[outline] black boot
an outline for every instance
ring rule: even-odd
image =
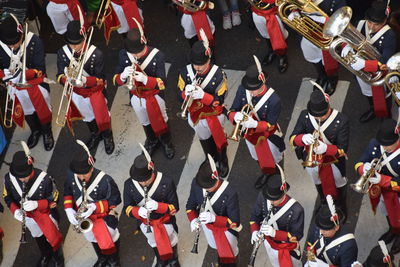
[[[53,259],[54,267],[63,267],[65,266],[64,262],[64,258],[62,248],[61,246],[57,251],[53,251]]]
[[[229,171],[229,165],[227,155],[227,149],[225,146],[219,154],[218,152],[218,172],[220,177],[224,178],[228,175]]]
[[[54,140],[51,127],[51,123],[47,123],[49,124],[42,125],[43,141],[45,150],[48,151],[50,151],[54,146]]]
[[[367,97],[368,102],[369,106],[368,110],[361,115],[359,119],[360,123],[365,123],[369,121],[370,121],[375,118],[375,115],[373,105],[373,101],[372,97]]]
[[[155,151],[159,144],[159,141],[150,125],[146,125],[148,126],[143,126],[145,132],[146,138],[144,146],[150,155],[152,155]]]
[[[386,244],[388,244],[392,242],[396,236],[393,232],[392,229],[391,224],[390,226],[390,221],[388,216],[386,216],[386,219],[388,223],[389,228],[388,231],[383,234],[379,239],[379,240],[383,240]]]
[[[266,39],[267,53],[262,62],[263,65],[269,65],[273,61],[276,56],[272,49],[272,47],[271,43],[269,39]]]
[[[317,63],[313,63],[313,65],[316,71],[317,75],[316,83],[320,85],[323,88],[327,81],[327,76],[325,72],[325,69],[322,63],[322,61],[321,61]],[[320,90],[314,86],[313,90]]]
[[[101,253],[101,250],[97,243],[92,243],[94,249],[98,258],[98,259],[94,265],[92,266],[95,267],[105,267],[107,264],[107,257]]]
[[[25,115],[25,119],[31,130],[31,133],[27,141],[27,144],[29,148],[32,148],[36,146],[39,140],[41,133],[41,125],[36,113],[31,114],[33,115]]]
[[[87,146],[89,150],[93,150],[93,149],[97,148],[98,145],[101,139],[101,135],[99,132],[96,121],[94,120],[90,122],[87,122],[88,127],[90,131],[91,135],[90,139],[86,142],[86,146]]]
[[[37,263],[36,266],[39,267],[47,267],[49,264],[52,257],[52,248],[50,244],[47,241],[44,235],[41,236],[35,239],[40,251],[41,251],[41,257]]]
[[[237,265],[237,263],[236,262],[232,263],[222,263],[219,257],[218,260],[218,266],[221,267],[236,267]]]
[[[339,209],[338,210],[341,214],[340,219],[340,223],[343,224],[346,222],[347,218],[347,185],[344,186],[339,188],[337,188],[338,194],[338,198],[336,202]]]
[[[113,138],[113,135],[111,129],[109,129],[102,132],[102,136],[104,143],[105,148],[105,152],[109,155],[113,153],[115,146]]]
[[[322,186],[320,183],[319,185],[315,184],[316,189],[318,193],[319,198],[320,202],[319,200],[319,205],[316,209],[314,214],[318,213],[319,210],[322,204],[326,204],[326,199],[323,192]]]
[[[164,149],[164,153],[165,155],[168,159],[172,159],[173,158],[175,154],[175,150],[171,140],[171,135],[169,131],[167,131],[167,132],[160,136],[159,139]]]
[[[200,143],[204,152],[206,157],[205,161],[208,161],[207,154],[210,154],[216,162],[217,160],[218,162],[218,154],[216,146],[212,136],[208,139],[204,140],[200,140]]]
[[[400,252],[400,235],[395,235],[395,238],[393,244],[391,248],[390,253],[394,254],[394,255]]]
[[[283,73],[287,71],[288,67],[288,59],[286,53],[285,55],[281,55],[279,56],[279,60],[278,69],[280,73]]]
[[[117,240],[115,243],[116,248],[116,252],[107,256],[108,260],[108,265],[107,263],[106,267],[119,267],[121,266],[119,258],[119,250],[120,240]]]
[[[157,247],[156,247],[154,248],[153,249],[153,250],[155,254],[157,262],[156,263],[155,267],[162,267],[166,266],[166,263],[162,260],[161,260]]]
[[[170,260],[168,260],[168,267],[180,267],[180,264],[178,258],[177,245],[176,245],[172,248],[173,250],[173,258]]]
[[[338,81],[338,76],[336,75],[332,75],[334,76],[328,76],[327,78],[327,82],[325,83],[323,88],[325,93],[326,93],[331,96],[332,95],[333,95],[336,90],[336,88]]]

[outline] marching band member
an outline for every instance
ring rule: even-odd
[[[265,76],[261,69],[261,65],[256,57],[254,56],[256,64],[248,67],[239,87],[232,105],[228,114],[229,119],[233,122],[241,124],[246,130],[245,138],[248,149],[253,159],[257,161],[261,169],[263,174],[270,174],[275,172],[275,164],[281,161],[283,157],[283,153],[285,146],[283,139],[274,133],[278,130],[277,122],[281,109],[281,102],[280,98],[273,88],[269,87],[266,83]],[[250,117],[244,118],[243,114],[240,110],[246,105],[250,105]],[[261,181],[262,176],[256,181],[256,186],[262,186]]]
[[[310,232],[308,239],[307,256],[307,261],[304,267],[327,267],[331,266],[350,267],[357,259],[358,247],[354,235],[344,228],[344,226],[339,225],[339,217],[335,209],[332,198],[328,194],[327,201],[328,205],[323,204],[315,216],[315,224],[311,225]],[[316,258],[313,260],[311,254]]]
[[[214,47],[215,43],[213,35],[215,31],[215,27],[213,22],[210,18],[208,14],[208,10],[214,8],[214,4],[210,1],[206,0],[200,1],[197,2],[205,2],[205,9],[203,10],[199,9],[197,12],[192,12],[187,9],[181,3],[184,1],[180,0],[173,0],[177,5],[178,10],[182,13],[181,24],[183,28],[185,37],[188,41],[191,48],[195,43],[196,41],[204,39],[204,38],[200,36],[200,29],[203,29],[210,43],[210,46]]]
[[[111,120],[107,105],[107,101],[104,94],[106,87],[106,81],[103,68],[104,66],[104,60],[103,53],[93,45],[87,46],[86,62],[84,62],[82,81],[75,81],[73,77],[68,77],[69,68],[71,60],[77,61],[80,55],[85,49],[88,44],[87,39],[83,34],[84,30],[80,21],[74,20],[68,24],[67,30],[65,37],[67,44],[57,51],[57,64],[58,70],[57,79],[59,83],[63,85],[67,82],[73,87],[72,99],[67,121],[71,128],[71,120],[75,118],[82,118],[86,122],[91,133],[91,138],[87,141],[87,145],[90,150],[94,149],[103,137],[106,154],[111,154],[114,149],[114,144],[111,126]]]
[[[387,23],[388,11],[386,1],[376,1],[371,4],[373,5],[366,11],[365,18],[367,19],[359,21],[357,26],[357,30],[364,34],[369,43],[378,50],[381,55],[381,57],[376,60],[364,60],[363,58],[356,56],[355,61],[351,66],[355,71],[363,70],[367,72],[375,72],[381,69],[379,62],[386,63],[391,56],[396,52],[396,36],[394,32]],[[369,105],[369,109],[364,113],[361,116],[359,120],[362,123],[368,122],[376,117],[390,117],[390,112],[392,100],[391,95],[386,93],[383,86],[372,86],[357,77],[357,80],[361,89],[362,94],[367,97]],[[344,57],[352,50],[349,46],[345,46],[341,52],[341,56]]]
[[[283,171],[279,166],[280,174],[274,174],[268,178],[267,182],[259,194],[251,215],[250,222],[250,229],[252,233],[251,240],[251,244],[259,242],[261,238],[266,248],[270,263],[274,266],[280,267],[301,266],[301,253],[299,245],[299,241],[303,237],[304,223],[304,210],[300,203],[286,194],[290,187],[284,176]],[[262,233],[261,237],[259,233]]]
[[[178,85],[183,99],[188,100],[192,98],[194,101],[188,109],[189,114],[188,119],[189,125],[193,128],[200,140],[201,145],[206,155],[209,154],[218,162],[218,169],[221,177],[226,177],[229,171],[227,152],[227,140],[223,128],[225,117],[223,110],[224,99],[228,88],[226,75],[220,67],[211,63],[211,52],[204,34],[202,34],[204,39],[195,43],[192,48],[190,54],[190,64],[183,68],[179,76]]]
[[[119,238],[120,234],[117,227],[118,223],[118,217],[115,209],[121,202],[121,198],[119,190],[113,178],[106,174],[102,171],[94,167],[94,159],[91,155],[88,149],[82,141],[77,140],[78,144],[70,164],[70,170],[67,175],[64,186],[64,208],[68,219],[75,229],[79,229],[81,220],[77,216],[81,205],[86,205],[86,211],[79,215],[84,219],[90,219],[94,225],[91,230],[83,233],[86,240],[91,242],[97,255],[98,259],[94,266],[110,266],[115,267],[120,266],[118,253],[119,247]]]
[[[275,4],[275,0],[262,0],[261,2],[266,5],[268,5],[268,8],[259,9],[251,5],[252,15],[254,23],[257,29],[260,34],[266,41],[268,51],[266,56],[263,61],[263,64],[270,64],[274,59],[277,55],[279,59],[278,69],[280,73],[285,73],[288,67],[287,50],[287,44],[285,40],[287,39],[289,34],[287,30],[285,29],[281,20],[278,16],[278,8]]]
[[[142,147],[144,154],[136,157],[133,164],[130,169],[130,177],[124,182],[124,211],[128,217],[135,217],[141,221],[140,228],[142,232],[146,237],[148,243],[153,249],[157,259],[157,267],[169,266],[170,267],[180,267],[178,259],[177,248],[178,237],[176,220],[174,216],[179,209],[179,203],[176,191],[176,187],[172,179],[155,170],[154,164],[151,159],[147,151]]]
[[[374,211],[378,207],[382,213],[386,216],[389,226],[389,230],[379,238],[388,244],[394,241],[391,251],[394,255],[400,251],[400,238],[399,234],[400,226],[400,215],[398,211],[400,208],[399,194],[400,188],[398,184],[400,181],[400,166],[398,163],[400,160],[400,146],[397,123],[391,119],[385,119],[381,125],[376,135],[376,139],[372,139],[358,162],[355,166],[356,171],[361,175],[367,172],[371,169],[371,162],[374,158],[379,159],[378,168],[375,168],[375,172],[368,181],[373,185],[369,191],[370,200]]]
[[[82,6],[78,0],[49,0],[49,1],[46,7],[46,11],[52,22],[53,26],[55,30],[58,34],[63,35],[67,30],[67,26],[69,22],[75,20],[79,20],[79,16],[78,5],[82,11],[84,10]]]
[[[313,157],[312,161],[318,161],[317,166],[304,166],[307,172],[313,180],[322,203],[324,203],[326,195],[331,195],[335,201],[339,204],[342,212],[344,213],[342,217],[345,219],[346,213],[346,196],[347,184],[345,163],[346,153],[348,148],[349,138],[349,124],[347,116],[331,107],[329,103],[329,96],[321,89],[312,92],[306,109],[301,112],[290,138],[290,143],[296,147],[296,154],[299,160],[306,161],[310,146],[313,145]],[[319,135],[317,140],[314,139],[315,134]],[[319,145],[315,145],[316,140]]]
[[[45,151],[50,151],[54,145],[54,141],[51,127],[52,115],[49,90],[49,85],[43,81],[46,75],[44,48],[41,39],[31,32],[27,32],[27,39],[24,40],[23,28],[13,14],[4,20],[0,25],[0,77],[7,86],[8,93],[14,100],[14,106],[12,119],[19,127],[24,127],[24,117],[30,128],[31,133],[27,141],[28,147],[32,148],[36,146],[42,134]],[[25,44],[27,44],[26,49],[26,78],[31,87],[17,87],[16,83],[20,82],[22,66],[22,60]]]
[[[165,66],[165,58],[164,53],[153,47],[147,46],[145,38],[142,32],[142,29],[138,23],[139,30],[135,29],[130,30],[124,40],[125,49],[122,49],[119,53],[118,65],[115,72],[114,83],[121,86],[125,84],[130,90],[131,104],[138,118],[144,129],[146,136],[145,147],[151,156],[156,149],[160,142],[163,146],[165,155],[169,159],[173,158],[175,153],[167,123],[168,119],[164,97],[165,83],[166,79]]]
[[[35,240],[41,252],[41,257],[35,266],[46,267],[53,258],[54,266],[64,266],[64,259],[61,246],[63,242],[63,238],[58,228],[58,223],[59,215],[56,208],[56,203],[58,200],[58,192],[52,177],[45,172],[33,166],[33,159],[26,144],[22,140],[24,151],[19,151],[14,154],[10,167],[9,173],[5,175],[3,197],[15,219],[21,222],[25,219],[25,225],[22,226],[21,243],[25,238],[24,227],[28,228],[32,236]]]
[[[384,241],[380,240],[379,242],[378,240],[379,245],[374,247],[369,254],[367,260],[359,267],[397,267],[394,263],[394,258],[395,260],[393,253],[389,253],[387,249],[386,245]]]
[[[126,37],[127,32],[131,29],[137,28],[135,21],[131,18],[135,18],[143,27],[143,14],[142,10],[144,1],[130,0],[111,0],[111,5],[117,16],[120,23],[120,26],[117,31],[120,35],[121,34]]]
[[[331,95],[335,92],[338,81],[338,63],[330,54],[328,50],[322,50],[303,37],[301,41],[301,46],[305,60],[313,64],[315,68],[318,75],[316,82],[322,86],[324,90],[327,94]],[[329,16],[330,16],[338,9],[347,5],[345,0],[325,0],[323,1],[317,0],[313,2],[324,12]],[[321,15],[317,15],[313,13],[314,14],[308,15],[304,15],[322,26],[326,22],[327,18]],[[293,20],[294,18],[301,17],[300,13],[298,11],[294,11],[289,16],[288,20]]]
[[[218,258],[218,265],[222,267],[236,266],[236,258],[239,252],[238,243],[238,234],[242,227],[240,223],[239,204],[237,192],[234,189],[227,181],[222,180],[219,176],[211,155],[208,155],[209,163],[206,162],[202,164],[191,186],[190,193],[186,206],[187,215],[190,222],[191,231],[203,231],[208,243],[210,247],[217,250]]]

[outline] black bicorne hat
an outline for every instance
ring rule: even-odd
[[[16,21],[16,19],[11,16],[8,16],[1,22],[0,27],[0,41],[7,45],[13,45],[19,42],[21,39],[23,31],[20,23]]]
[[[370,8],[368,8],[365,14],[366,21],[367,20],[377,23],[381,23],[384,22],[387,18],[389,14],[387,14],[387,5],[386,1],[377,1],[373,2]]]
[[[81,33],[81,25],[79,20],[73,20],[75,21],[70,21],[67,26],[67,30],[64,36],[67,43],[73,45],[81,43],[84,39],[84,37]]]
[[[190,63],[194,65],[204,65],[210,59],[210,55],[208,55],[207,51],[203,43],[203,41],[196,41],[193,45],[190,52]]]
[[[332,221],[332,215],[328,205],[324,204],[322,204],[318,212],[315,217],[315,223],[320,229],[325,230],[329,230],[333,229],[336,225],[334,221],[333,219]]]
[[[246,69],[246,73],[245,75],[242,79],[241,83],[243,87],[247,90],[252,91],[259,89],[264,83],[260,78],[260,74],[258,70],[256,65],[255,64],[250,66]]]
[[[24,178],[28,176],[32,173],[33,168],[32,161],[26,155],[24,151],[19,151],[14,154],[12,161],[10,165],[10,173],[17,178]]]
[[[285,186],[282,183],[282,178],[280,174],[273,174],[268,177],[266,183],[262,189],[262,193],[265,198],[269,200],[274,201],[279,199],[285,194],[287,190],[289,190],[290,186],[287,182]]]
[[[313,91],[310,97],[310,99],[307,105],[307,109],[310,114],[315,117],[319,117],[323,116],[328,112],[329,108],[329,103],[326,98],[324,92],[323,94],[320,90],[316,90],[314,91]]]
[[[149,164],[146,158],[143,154],[141,154],[135,158],[134,162],[130,169],[130,177],[134,180],[139,182],[143,182],[146,181],[151,178],[153,171],[150,167],[149,169]]]
[[[375,246],[371,251],[366,261],[363,265],[365,267],[387,267],[388,265],[389,264],[384,262],[384,257],[385,257],[380,247],[381,246]],[[389,253],[390,258],[393,259],[394,259],[394,255],[391,253]]]
[[[70,163],[70,169],[73,173],[78,174],[85,174],[89,173],[89,172],[93,166],[93,159],[91,159],[87,152],[82,146],[78,145],[77,144],[75,151],[73,155],[73,158]]]
[[[200,167],[198,172],[195,178],[196,180],[196,182],[201,188],[206,189],[213,187],[217,182],[218,180],[219,179],[214,177],[212,172],[211,167],[208,161],[205,161]]]
[[[399,136],[397,132],[397,123],[395,120],[391,119],[385,119],[380,126],[380,127],[377,133],[376,138],[380,145],[385,146],[389,146],[394,144],[399,138]]]
[[[124,40],[124,46],[126,50],[130,53],[134,53],[135,54],[140,52],[144,49],[145,45],[145,44],[142,40],[141,34],[139,30],[137,28],[133,28],[127,33],[127,37]]]

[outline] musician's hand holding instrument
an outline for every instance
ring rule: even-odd
[[[245,128],[249,129],[250,128],[257,128],[258,124],[258,122],[250,116],[245,120],[246,121],[241,122],[241,125]]]
[[[365,60],[360,57],[356,56],[355,57],[354,61],[351,65],[351,66],[354,70],[359,71],[365,68]]]
[[[304,134],[302,137],[302,142],[306,145],[310,145],[314,143],[314,139],[313,134]]]
[[[192,92],[192,96],[194,100],[201,99],[203,99],[205,93],[203,89],[199,86],[196,86],[194,91]]]
[[[77,219],[76,218],[76,211],[72,208],[68,208],[66,209],[65,210],[66,214],[69,221],[72,225],[77,225],[78,223]]]
[[[137,80],[135,81],[140,82],[144,84],[145,85],[146,85],[148,80],[148,76],[143,73],[144,72],[135,71],[133,75],[134,80]]]
[[[190,222],[191,232],[197,231],[199,228],[201,223],[199,219],[197,218],[194,219]]]
[[[85,219],[91,216],[96,209],[96,204],[94,203],[89,203],[87,206],[87,211],[83,213],[82,213],[81,217]]]
[[[158,202],[152,199],[150,199],[146,202],[145,206],[147,210],[152,211],[157,210],[158,208]]]
[[[268,236],[274,238],[276,234],[276,230],[270,225],[266,224],[262,224],[264,225],[261,225],[260,231],[263,235]]]
[[[201,212],[199,215],[199,219],[202,224],[207,224],[215,222],[216,218],[216,216],[210,212],[206,211],[208,212]]]
[[[325,142],[319,141],[318,144],[318,146],[314,146],[313,151],[318,155],[320,155],[326,153],[327,149],[327,144],[323,143]]]
[[[38,202],[34,200],[28,200],[23,203],[23,207],[25,211],[29,212],[34,210],[37,209],[38,205]]]
[[[138,211],[138,215],[144,219],[148,219],[148,210],[144,207],[140,207]]]
[[[120,75],[120,79],[125,82],[128,78],[129,77],[133,75],[134,71],[134,67],[132,66],[129,66],[125,67],[123,71]]]
[[[18,210],[15,210],[14,214],[14,218],[19,221],[22,222],[23,218],[23,211],[22,213],[21,209],[16,209]]]
[[[372,184],[379,184],[381,180],[381,174],[379,174],[379,173],[375,171],[375,176],[369,178],[369,182]]]

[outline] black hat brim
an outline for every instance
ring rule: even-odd
[[[87,174],[93,167],[92,165],[80,163],[72,161],[70,164],[70,170],[74,173],[80,175]]]
[[[83,35],[81,38],[75,38],[71,36],[68,35],[68,31],[64,36],[65,41],[69,44],[74,45],[80,44],[84,39]]]
[[[148,170],[144,173],[142,173],[139,175],[134,165],[133,164],[130,170],[130,175],[132,179],[138,182],[142,182],[146,181],[150,179],[153,172],[153,170]]]
[[[315,223],[319,229],[320,228],[322,230],[330,230],[334,228],[335,226],[334,221],[333,223],[330,219],[329,221],[322,217],[317,215],[315,218]]]
[[[372,22],[377,23],[383,23],[387,18],[387,17],[384,13],[383,16],[375,16],[373,8],[369,8],[365,13],[365,19]]]
[[[124,46],[127,52],[135,54],[139,53],[144,50],[145,45],[139,41],[132,41],[126,38],[124,41]]]
[[[209,179],[206,181],[202,180],[199,176],[196,176],[196,182],[198,186],[204,189],[212,188],[217,183],[218,179]]]
[[[10,172],[14,177],[19,178],[24,178],[28,176],[32,173],[33,167],[32,165],[28,165],[28,168],[27,168],[22,171],[20,171],[16,170],[15,166],[11,163],[10,168]]]
[[[8,38],[5,36],[2,38],[1,39],[2,42],[7,45],[14,45],[18,43],[21,39],[22,33],[19,33],[19,35],[14,37],[15,38]]]
[[[286,191],[274,192],[269,189],[271,188],[266,187],[266,188],[263,192],[264,197],[269,200],[271,201],[275,201],[280,199],[290,188],[290,186],[287,182],[286,184]]]
[[[327,113],[329,109],[329,104],[327,105],[325,109],[318,111],[312,109],[311,105],[311,101],[309,101],[307,105],[307,109],[310,114],[315,117],[321,117],[327,114]]]
[[[241,83],[243,87],[247,90],[251,91],[258,90],[263,84],[263,83],[260,79],[259,82],[254,84],[250,83],[248,77],[246,76],[245,75],[242,79]]]
[[[379,136],[377,136],[377,140],[380,145],[385,146],[390,146],[396,143],[399,139],[398,137],[390,139],[386,139],[382,138]]]

